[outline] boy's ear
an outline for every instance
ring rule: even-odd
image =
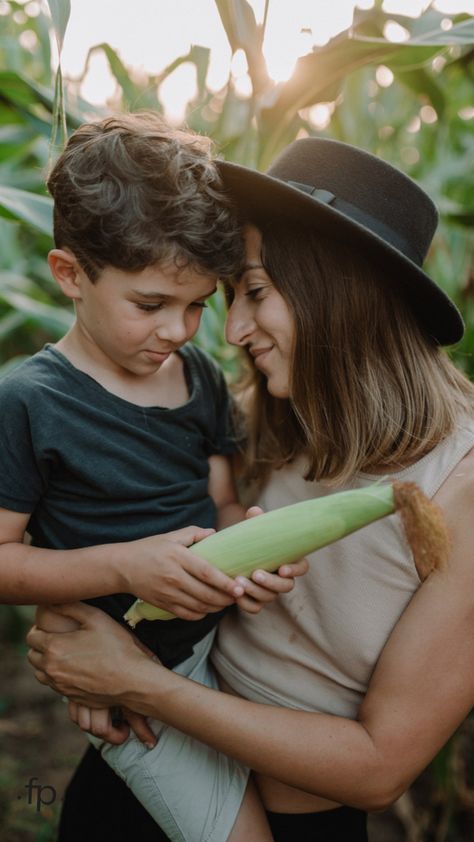
[[[73,253],[66,249],[52,249],[48,255],[48,262],[52,275],[60,287],[64,295],[72,299],[79,299],[82,297],[81,292],[81,284],[83,281],[83,273]]]

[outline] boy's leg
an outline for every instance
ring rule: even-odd
[[[263,805],[256,787],[251,777],[250,779],[236,821],[228,838],[227,842],[273,842],[273,838]]]
[[[169,837],[163,832],[121,779],[110,769],[96,749],[90,746],[76,770],[66,790],[62,806],[57,838],[57,842],[125,842],[136,840],[140,842],[169,842]]]
[[[172,842],[225,842],[231,833],[244,800],[250,771],[237,762],[177,730],[150,719],[150,725],[158,739],[156,746],[149,751],[133,735],[120,746],[107,744],[90,737],[95,745],[99,744],[103,758],[125,782]],[[176,667],[176,671],[208,686],[218,688],[217,680],[208,659],[213,637],[212,633],[195,645],[193,658]],[[251,815],[257,821],[255,794],[249,804],[252,808]],[[248,814],[246,805],[244,817]]]

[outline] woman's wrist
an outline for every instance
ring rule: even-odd
[[[143,715],[158,718],[165,713],[166,709],[171,709],[171,699],[177,689],[174,681],[177,677],[172,672],[142,653],[138,654],[136,658],[128,667],[125,675],[122,669],[120,679],[122,683],[115,698],[117,703]]]

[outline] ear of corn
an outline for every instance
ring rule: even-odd
[[[408,540],[412,548],[416,564],[422,564],[424,570],[442,566],[447,557],[449,542],[443,519],[437,507],[413,483],[374,484],[366,488],[334,493],[324,497],[296,503],[243,521],[214,534],[193,545],[192,551],[233,578],[238,575],[249,576],[255,569],[276,570],[283,564],[292,562],[400,509]],[[138,599],[124,616],[132,628],[142,619],[172,619],[175,615]]]

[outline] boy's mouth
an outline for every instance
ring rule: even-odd
[[[147,349],[145,351],[146,356],[153,362],[162,364],[164,362],[168,359],[172,352],[173,351],[163,352],[159,352]]]

